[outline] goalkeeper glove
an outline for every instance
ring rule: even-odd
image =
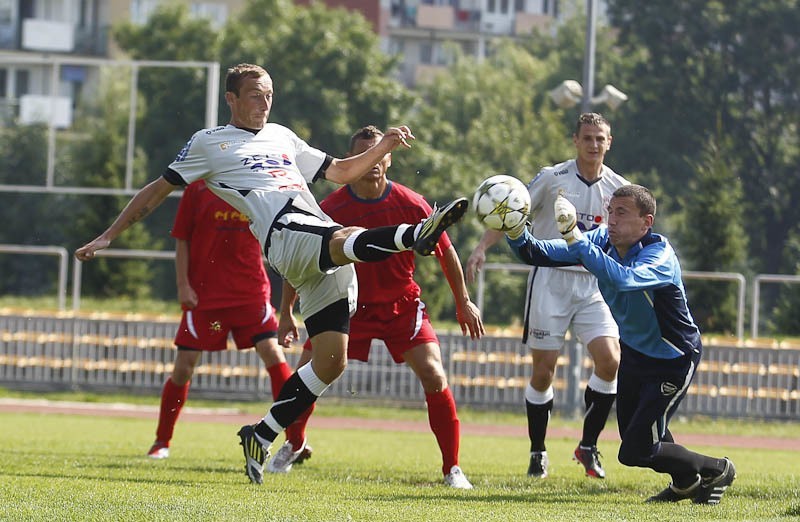
[[[516,240],[523,236],[526,229],[528,225],[528,221],[522,221],[522,222],[510,230],[506,231],[506,234],[510,240]]]
[[[570,245],[581,239],[582,234],[577,227],[577,223],[576,210],[573,204],[560,193],[554,203],[554,214],[557,227],[564,240]]]

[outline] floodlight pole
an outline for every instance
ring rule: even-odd
[[[583,92],[581,104],[581,112],[584,113],[591,111],[591,98],[594,92],[595,56],[596,24],[596,20],[597,0],[587,0],[587,18],[586,39],[583,70],[583,77],[582,82]]]

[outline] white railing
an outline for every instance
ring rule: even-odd
[[[738,340],[741,341],[744,339],[744,321],[746,313],[745,311],[746,291],[746,282],[745,278],[742,274],[736,273],[698,271],[697,271],[685,271],[683,274],[683,279],[718,280],[736,282],[738,287],[736,333]]]
[[[66,303],[68,261],[70,256],[62,246],[4,245],[0,244],[0,253],[54,255],[59,256],[58,298],[59,309],[64,310]],[[744,339],[746,308],[746,279],[742,274],[722,272],[687,271],[683,273],[684,279],[713,280],[733,282],[737,284],[737,303],[736,336],[740,342]],[[762,283],[800,283],[800,275],[760,274],[755,277],[753,284],[753,296],[751,326],[751,336],[755,338],[759,336],[760,288]],[[483,270],[477,274],[476,304],[481,311],[485,307],[485,272],[492,270],[506,270],[511,272],[528,273],[533,267],[520,263],[486,263]],[[174,251],[140,250],[109,249],[98,251],[97,256],[104,257],[174,260]],[[81,298],[82,263],[76,260],[73,266],[72,289],[72,310],[79,310]]]
[[[148,259],[161,259],[174,260],[175,255],[174,251],[136,250],[110,249],[96,251],[96,256],[101,257]],[[72,303],[74,312],[80,309],[82,277],[83,262],[76,259],[73,266],[73,285],[72,287],[73,297]]]
[[[736,282],[738,286],[736,332],[737,338],[741,341],[744,337],[745,299],[746,301],[746,281],[744,275],[737,273],[690,271],[686,271],[682,273],[684,279],[719,280]],[[494,270],[505,270],[515,272],[529,272],[532,268],[531,266],[517,263],[486,263],[483,270],[478,273],[476,305],[483,311],[485,286],[485,271]],[[796,281],[800,281],[800,276],[783,276],[786,277],[795,277]],[[757,300],[754,300],[754,311],[757,307]],[[757,320],[757,311],[753,317]]]
[[[75,186],[59,186],[55,184],[56,142],[56,111],[51,109],[48,127],[46,158],[46,180],[44,185],[32,185],[0,184],[0,192],[89,194],[112,195],[134,195],[137,190],[133,185],[133,171],[136,140],[136,116],[139,97],[138,80],[140,70],[144,68],[187,68],[204,70],[206,75],[206,86],[205,127],[209,128],[218,125],[218,110],[220,82],[220,64],[216,62],[190,61],[123,60],[69,56],[61,56],[44,53],[40,54],[16,54],[0,52],[0,66],[4,65],[49,67],[50,93],[39,93],[47,96],[52,100],[56,99],[62,67],[76,65],[98,69],[102,67],[126,67],[130,69],[130,82],[124,188],[81,187]]]
[[[22,245],[0,244],[0,253],[6,253],[32,255],[54,255],[59,257],[59,270],[57,296],[59,310],[64,310],[66,303],[66,294],[67,290],[66,283],[69,254],[65,248],[57,246],[42,246]]]
[[[760,294],[760,287],[762,282],[777,283],[800,283],[800,276],[773,274],[759,274],[754,278],[753,287],[753,301],[751,325],[751,337],[756,339],[759,335],[759,316]]]

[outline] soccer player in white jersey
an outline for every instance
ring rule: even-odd
[[[105,248],[126,229],[149,214],[178,186],[203,178],[213,192],[251,220],[250,228],[261,244],[271,266],[298,292],[300,307],[312,345],[312,361],[300,368],[287,380],[278,397],[262,420],[255,424],[242,427],[238,434],[244,452],[246,473],[252,482],[262,484],[264,463],[269,456],[269,447],[279,433],[310,406],[345,369],[350,316],[355,310],[357,291],[354,262],[382,260],[396,253],[411,250],[426,256],[432,254],[443,231],[462,217],[468,205],[466,198],[459,198],[438,209],[420,223],[375,228],[341,227],[321,211],[307,184],[322,178],[340,184],[351,183],[367,172],[385,155],[401,145],[407,147],[414,137],[407,126],[390,128],[376,145],[360,154],[343,159],[336,159],[310,146],[285,127],[267,122],[273,99],[273,82],[267,71],[258,65],[238,64],[227,71],[225,97],[232,114],[229,125],[197,131],[163,175],[143,188],[135,195],[108,229],[74,253],[82,261],[92,259],[97,251]]]
[[[586,408],[582,438],[572,457],[584,466],[587,476],[605,478],[597,447],[597,440],[605,424],[616,395],[616,376],[620,354],[618,328],[598,289],[596,278],[581,267],[557,267],[535,267],[529,276],[524,323],[523,343],[531,349],[533,363],[532,376],[525,392],[529,436],[531,443],[528,476],[542,478],[547,476],[548,458],[545,443],[546,432],[553,405],[554,392],[552,384],[558,358],[569,326],[586,347],[594,362],[594,369],[584,394]],[[610,125],[601,114],[585,113],[579,116],[573,136],[576,158],[541,170],[528,186],[531,197],[532,233],[543,239],[561,238],[554,221],[553,205],[557,195],[562,194],[575,204],[578,212],[578,228],[589,230],[607,222],[607,209],[613,190],[629,183],[603,163],[612,141]],[[472,281],[485,262],[487,249],[503,238],[503,233],[487,230],[469,258],[466,269],[468,280]]]

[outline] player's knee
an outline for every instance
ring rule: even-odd
[[[175,366],[173,370],[170,378],[173,384],[177,386],[182,386],[189,382],[193,374],[193,367],[181,367]]]
[[[620,446],[618,454],[618,459],[621,464],[632,467],[644,467],[649,457],[649,451],[645,451],[640,445],[636,444],[627,443],[623,441]]]
[[[354,233],[364,230],[363,228],[351,226],[338,229],[333,232],[328,242],[328,247],[330,258],[335,265],[342,266],[351,263],[353,260],[346,255],[344,249],[345,241]]]
[[[614,360],[610,361],[595,361],[594,372],[599,378],[605,381],[613,381],[616,379],[619,362]]]
[[[552,384],[555,373],[555,364],[552,364],[548,361],[541,361],[533,365],[533,371],[530,382],[534,389],[539,391],[543,391],[550,387]]]
[[[325,356],[312,358],[313,362],[313,368],[318,377],[324,382],[330,383],[337,379],[345,371],[347,364],[347,359],[345,355],[341,354],[330,353]]]
[[[255,349],[267,367],[269,367],[286,361],[283,351],[278,347],[277,340],[273,337],[268,338],[263,338],[255,342]]]
[[[442,368],[439,372],[435,369],[431,369],[431,371],[420,374],[419,377],[422,387],[426,393],[435,393],[444,390],[448,385],[446,376]]]

